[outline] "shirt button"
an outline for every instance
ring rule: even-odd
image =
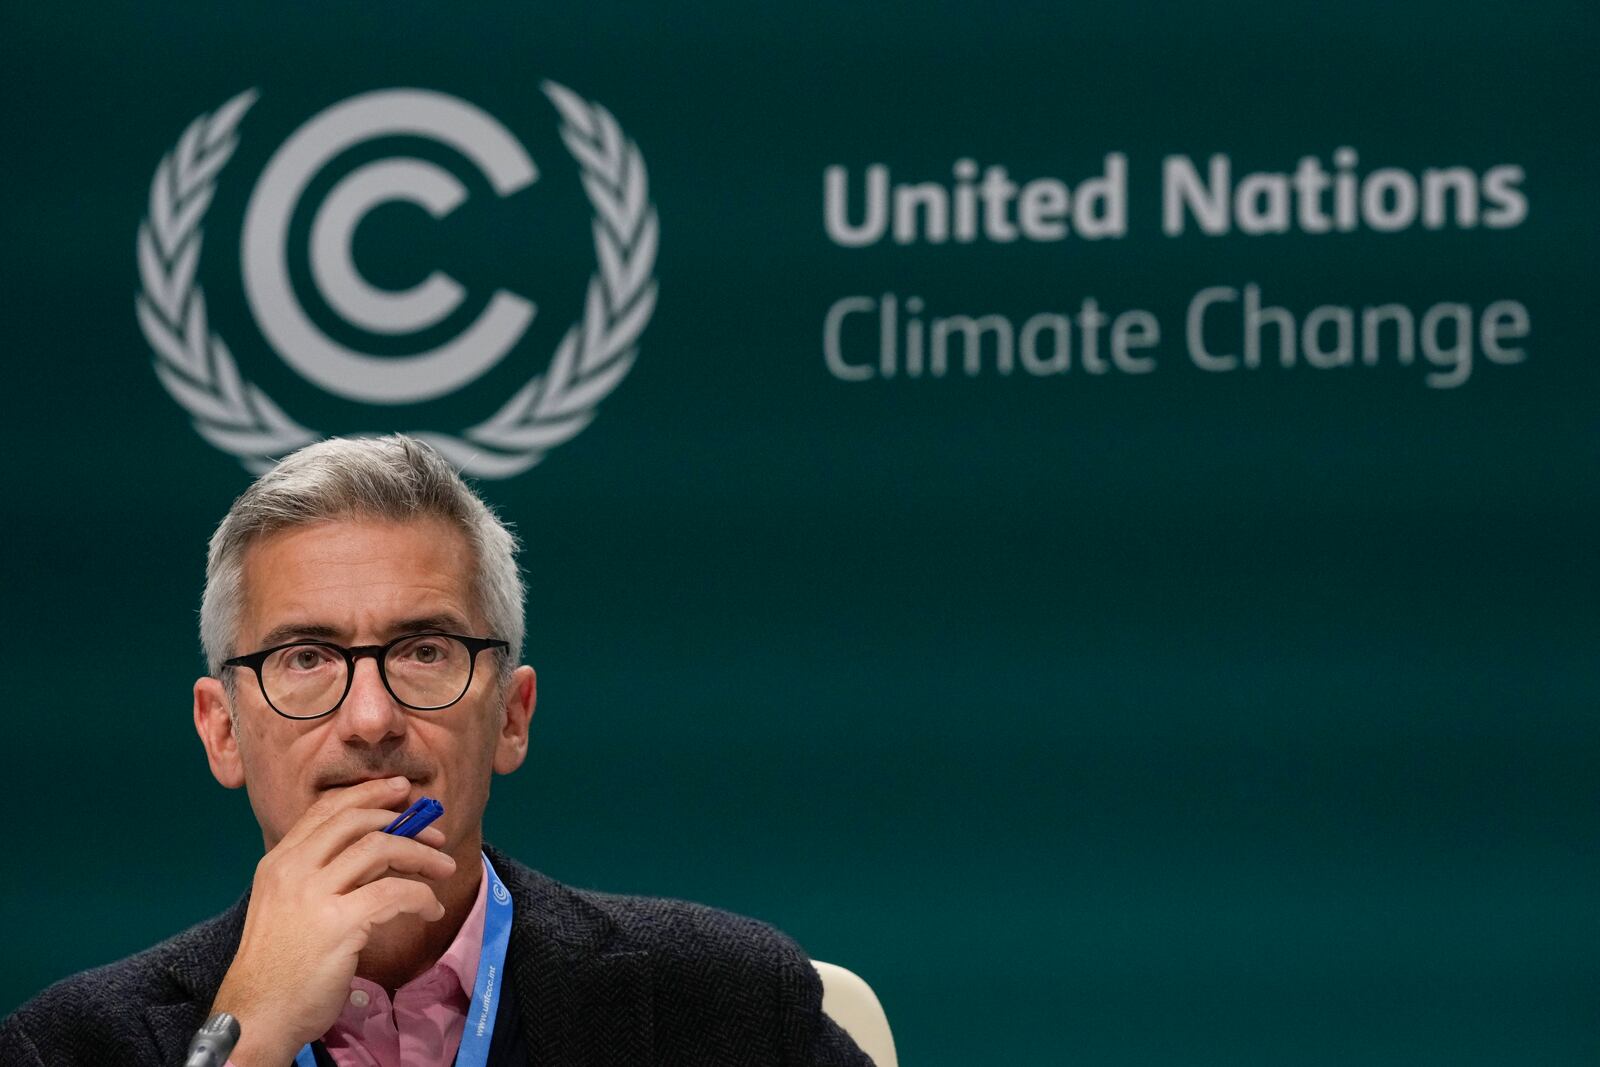
[[[369,994],[363,990],[358,989],[351,991],[349,999],[351,1004],[358,1008],[365,1008],[369,1002]]]

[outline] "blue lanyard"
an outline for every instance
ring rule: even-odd
[[[485,854],[482,862],[489,887],[482,946],[480,952],[478,969],[454,1067],[486,1067],[501,988],[513,912],[511,897]],[[317,1067],[313,1048],[309,1043],[295,1056],[296,1067]]]

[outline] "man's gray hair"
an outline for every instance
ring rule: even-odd
[[[433,515],[460,528],[475,556],[473,597],[491,635],[509,642],[510,648],[500,662],[503,679],[520,660],[524,631],[524,586],[515,560],[518,544],[509,529],[434,448],[410,436],[391,435],[356,439],[333,438],[299,449],[256,480],[233,504],[210,540],[200,622],[201,638],[210,675],[218,676],[224,660],[242,652],[235,648],[243,600],[243,558],[249,545],[274,532],[332,519],[368,517],[402,522]]]

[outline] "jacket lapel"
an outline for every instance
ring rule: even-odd
[[[494,867],[512,893],[515,908],[509,955],[518,1002],[519,1020],[532,1063],[544,1067],[609,1067],[647,1063],[653,1058],[653,996],[647,952],[618,950],[614,926],[609,917],[566,887],[519,864],[495,850],[486,848]]]
[[[159,1064],[184,1063],[190,1040],[205,1020],[206,1007],[194,1002],[146,1006],[143,1013],[148,1029],[159,1051]]]
[[[248,892],[228,910],[175,937],[168,947],[172,955],[167,968],[170,985],[160,1000],[144,1007],[143,1015],[151,1037],[160,1051],[160,1063],[181,1063],[185,1059],[189,1043],[195,1032],[204,1022],[217,992],[238,948],[249,898]]]

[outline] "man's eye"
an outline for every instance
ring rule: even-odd
[[[408,640],[396,646],[391,653],[390,663],[412,667],[442,667],[451,663],[456,656],[450,640],[441,638],[424,636]]]
[[[328,656],[324,650],[310,647],[302,647],[290,650],[289,664],[293,669],[302,670],[313,670],[327,662]]]

